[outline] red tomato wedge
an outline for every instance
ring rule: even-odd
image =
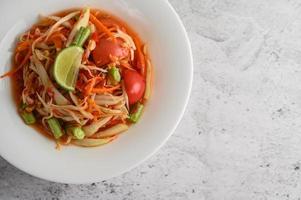
[[[141,75],[135,71],[129,70],[124,70],[122,74],[123,76],[125,87],[125,89],[127,93],[130,105],[134,104],[140,100],[143,96],[145,91],[145,81]]]
[[[100,39],[97,44],[96,48],[95,49],[92,53],[93,58],[97,66],[102,66],[107,64],[111,62],[110,56],[113,56],[119,58],[123,58],[129,55],[129,50],[121,46],[121,42],[120,41],[114,42],[110,40],[102,39]]]

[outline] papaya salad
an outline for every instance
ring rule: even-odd
[[[62,145],[72,144],[85,147],[92,147],[106,144],[116,139],[120,134],[128,129],[130,125],[138,122],[144,110],[145,104],[150,98],[151,90],[152,68],[147,51],[147,47],[140,39],[125,23],[113,16],[97,9],[84,8],[71,10],[48,16],[40,16],[39,21],[27,31],[21,35],[17,43],[14,53],[12,70],[4,74],[0,78],[11,77],[14,97],[19,113],[25,124],[32,126],[56,142],[58,148]]]

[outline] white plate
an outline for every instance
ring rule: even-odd
[[[137,0],[55,0],[29,0],[25,1],[9,0],[1,0],[0,13],[1,13],[0,24],[0,75],[10,68],[11,52],[15,38],[34,23],[37,18],[38,14],[48,14],[69,8],[88,6],[106,10],[123,19],[132,27],[149,46],[151,57],[155,71],[154,90],[152,98],[148,104],[142,120],[136,125],[131,127],[129,131],[110,144],[102,147],[94,148],[64,147],[61,151],[56,151],[54,143],[24,124],[16,112],[12,99],[10,88],[10,83],[8,79],[0,81],[0,126],[0,155],[13,165],[31,175],[52,181],[67,183],[85,183],[96,182],[116,176],[129,170],[148,158],[162,146],[175,129],[183,114],[188,101],[192,83],[193,69],[191,47],[185,30],[179,18],[169,3],[164,0],[151,0],[147,1]]]

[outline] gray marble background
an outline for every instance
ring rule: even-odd
[[[175,133],[164,147],[152,158],[137,168],[117,178],[88,185],[73,185],[52,183],[32,177],[18,170],[0,158],[0,200],[26,199],[67,200],[85,199],[148,200],[158,199],[171,200],[189,199],[198,200],[301,200],[301,36],[301,0],[170,0],[183,20],[192,42],[195,66],[195,77],[191,100],[183,120]]]

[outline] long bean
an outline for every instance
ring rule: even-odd
[[[59,122],[56,118],[51,118],[47,120],[48,125],[55,138],[58,139],[63,136],[64,133],[63,132],[61,126]]]

